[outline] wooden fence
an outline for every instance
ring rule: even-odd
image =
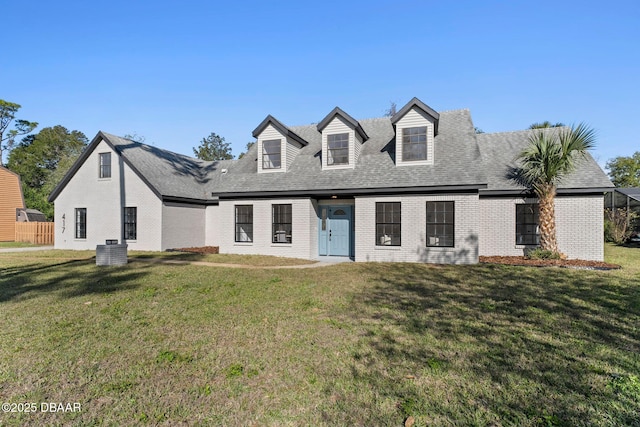
[[[54,245],[54,222],[16,222],[15,242],[24,242],[41,245]]]

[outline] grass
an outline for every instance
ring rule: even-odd
[[[312,261],[303,259],[272,256],[221,254],[200,254],[180,252],[162,252],[128,251],[128,258],[130,262],[149,260],[171,260],[197,262],[203,262],[221,264],[230,264],[247,265],[261,267],[302,265],[315,263]],[[4,254],[6,258],[29,259],[38,259],[47,258],[51,259],[84,260],[88,260],[95,257],[95,250],[44,250],[46,251],[30,252],[16,252]]]
[[[602,272],[486,265],[462,266],[434,266],[414,264],[346,264],[302,270],[235,269],[133,262],[123,268],[97,268],[88,254],[74,259],[64,252],[45,253],[41,259],[0,254],[0,401],[82,403],[81,413],[0,413],[0,425],[401,425],[406,417],[413,416],[417,426],[434,425],[612,426],[640,424],[640,250],[606,246],[607,261],[624,265],[622,270]]]
[[[19,248],[26,247],[45,246],[43,245],[37,245],[29,243],[21,242],[0,242],[0,249],[7,248]]]

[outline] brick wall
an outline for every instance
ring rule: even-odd
[[[603,260],[604,256],[603,231],[603,196],[557,196],[555,204],[557,234],[559,249],[571,259]],[[480,198],[480,255],[522,256],[529,246],[515,245],[515,205],[519,203],[537,203],[537,198]]]
[[[207,234],[213,242],[217,241],[221,253],[250,254],[259,254],[310,259],[314,259],[317,255],[317,244],[312,245],[313,242],[317,242],[317,217],[313,201],[307,198],[299,199],[258,199],[231,201],[227,200],[221,201],[217,209],[211,211],[213,215],[208,215],[207,222]],[[272,243],[272,204],[292,204],[292,243]],[[253,242],[235,242],[235,205],[253,205]],[[214,226],[214,230],[208,229]]]
[[[357,197],[355,204],[356,213],[355,236],[355,247],[356,261],[413,262],[466,264],[478,263],[478,239],[479,233],[478,210],[478,194],[469,195],[435,195],[425,196],[421,195],[372,197]],[[455,201],[455,246],[451,248],[426,247],[426,201]],[[376,216],[375,206],[376,202],[401,202],[401,246],[376,246]]]

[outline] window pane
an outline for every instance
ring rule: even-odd
[[[539,212],[537,204],[516,204],[516,244],[523,245],[535,245],[539,244]]]
[[[137,207],[124,207],[124,240],[137,240]]]
[[[348,164],[349,158],[349,133],[344,133],[342,134],[332,134],[327,136],[327,142],[328,146],[327,155],[327,165],[342,164]]]
[[[86,238],[86,208],[75,208],[75,238],[82,239]]]
[[[111,153],[100,153],[99,156],[100,167],[99,168],[99,178],[111,178]]]
[[[381,246],[401,246],[401,202],[378,202],[376,205],[376,245]]]
[[[267,140],[262,142],[263,148],[263,154],[262,158],[263,164],[263,169],[276,169],[281,167],[281,140]]]
[[[403,136],[402,140],[403,144],[403,160],[425,160],[427,152],[426,149],[426,137],[427,127],[417,127],[413,128],[407,128],[403,129]]]
[[[273,232],[272,243],[292,243],[292,205],[288,204],[284,204],[282,205],[272,205],[273,211]]]
[[[455,206],[453,201],[444,201],[440,202],[427,202],[426,209],[426,221],[427,225],[426,236],[426,246],[451,247],[455,246],[454,228],[455,218],[454,212]]]
[[[235,205],[236,213],[235,240],[237,242],[253,242],[253,205]]]

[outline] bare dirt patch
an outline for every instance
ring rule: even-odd
[[[482,263],[488,263],[512,265],[543,267],[558,267],[580,269],[596,269],[601,270],[618,269],[622,267],[620,265],[596,261],[579,260],[573,259],[564,260],[542,259],[529,259],[522,256],[480,256],[478,260]]]
[[[219,252],[219,247],[217,246],[206,246],[204,247],[199,247],[181,248],[173,249],[173,251],[192,253],[201,254],[218,254]]]

